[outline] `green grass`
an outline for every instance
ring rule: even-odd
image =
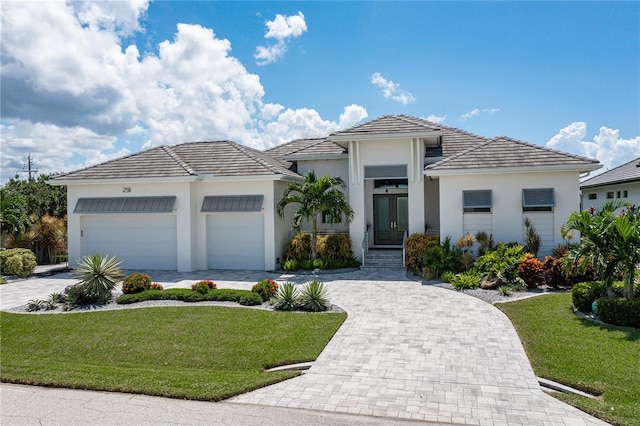
[[[52,315],[0,314],[0,379],[5,382],[76,388],[127,392],[202,400],[220,400],[296,376],[297,372],[263,372],[266,367],[315,360],[345,319],[347,314],[302,314],[235,308],[202,306],[198,307],[169,307]]]
[[[601,395],[600,401],[573,395],[557,394],[558,398],[585,411],[614,424],[625,425],[640,425],[640,329],[602,325],[580,318],[572,312],[571,295],[567,293],[526,299],[497,305],[511,320],[516,328],[536,374],[542,377]]]

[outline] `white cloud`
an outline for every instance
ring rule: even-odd
[[[275,121],[264,124],[264,129],[261,133],[261,138],[266,149],[294,139],[305,138],[324,137],[333,132],[352,126],[368,116],[366,109],[360,106],[354,104],[346,107],[340,116],[338,122],[322,119],[316,110],[303,108],[294,110],[288,109],[281,113]]]
[[[124,35],[145,30],[140,23],[148,5],[144,0],[113,3],[1,2],[2,61],[0,66],[1,102],[2,179],[10,177],[29,152],[37,156],[41,171],[60,171],[78,168],[128,153],[123,144],[136,151],[143,141],[145,147],[199,140],[231,139],[259,149],[297,137],[323,136],[366,116],[366,109],[356,105],[346,107],[338,122],[322,119],[315,110],[305,108],[292,110],[276,103],[263,103],[264,91],[258,75],[249,73],[238,59],[230,55],[231,42],[217,37],[213,30],[198,25],[178,24],[173,39],[160,42],[156,53],[140,54],[136,45],[124,45]],[[302,13],[295,16],[276,18],[267,33],[270,39],[283,40],[302,34],[306,29]]]
[[[427,117],[426,120],[439,124],[440,124],[445,121],[446,117],[446,115],[442,116],[437,116],[432,114]]]
[[[297,15],[287,16],[277,14],[273,21],[267,21],[266,25],[268,29],[264,37],[267,39],[275,39],[277,43],[267,46],[258,46],[254,56],[258,65],[266,65],[275,62],[283,56],[287,49],[287,43],[288,39],[298,37],[308,30],[303,13],[299,11]]]
[[[480,109],[476,108],[466,113],[462,114],[459,118],[460,121],[465,121],[465,120],[480,114],[482,113],[493,114],[498,112],[501,110],[498,108],[488,108]]]
[[[415,100],[414,96],[410,92],[400,89],[400,84],[394,82],[385,78],[381,73],[375,72],[370,79],[371,83],[377,86],[382,89],[383,96],[387,99],[391,99],[401,103],[405,105]]]
[[[598,173],[615,167],[640,156],[640,135],[629,139],[620,138],[619,129],[612,129],[604,126],[600,127],[598,134],[593,137],[593,141],[584,140],[587,134],[587,124],[584,122],[574,122],[562,129],[546,143],[547,147],[564,151],[583,156],[597,159],[603,164],[603,168]]]

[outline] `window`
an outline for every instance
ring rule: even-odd
[[[329,211],[323,211],[321,215],[321,223],[326,224],[338,224],[342,223],[342,215],[340,215],[339,221],[333,222]]]
[[[614,192],[607,192],[606,197],[608,199],[613,199],[614,197]]]
[[[522,189],[522,201],[523,211],[542,211],[540,212],[549,211],[547,212],[553,211],[553,207],[555,206],[555,196],[553,188],[534,188],[530,189]]]
[[[629,191],[625,190],[623,192],[623,197],[626,198],[628,197],[628,192]]]
[[[364,179],[405,179],[408,177],[407,170],[407,164],[403,165],[391,165],[369,166],[364,166]]]
[[[617,198],[621,198],[621,191],[617,191],[616,199]]]
[[[588,195],[588,199],[591,200],[596,200],[597,198],[597,193],[591,193],[589,194]]]
[[[374,188],[379,189],[408,188],[408,179],[376,179],[374,182]]]
[[[487,213],[491,212],[492,202],[492,190],[463,190],[463,211],[466,213]]]

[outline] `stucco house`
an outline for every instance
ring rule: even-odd
[[[340,176],[346,184],[346,195],[355,213],[353,223],[329,224],[319,219],[323,232],[349,232],[358,258],[362,257],[359,247],[384,248],[401,248],[405,233],[427,232],[456,239],[468,232],[486,231],[493,234],[496,241],[524,241],[524,217],[529,217],[542,237],[541,255],[547,253],[561,240],[557,231],[572,211],[580,209],[579,177],[600,167],[598,161],[553,150],[505,137],[488,138],[407,115],[388,115],[332,134],[324,138],[295,140],[265,151],[255,150],[230,141],[196,142],[155,148],[53,178],[50,183],[68,186],[68,235],[70,260],[95,252],[118,255],[128,269],[158,269],[188,271],[208,269],[243,269],[270,270],[278,267],[286,243],[291,237],[291,207],[282,219],[276,215],[276,206],[289,182],[300,180],[306,171],[315,170],[316,174]]]
[[[633,205],[640,206],[640,157],[593,177],[583,181],[580,186],[582,194],[582,207],[586,209],[592,207],[597,208],[609,200],[621,199],[630,203]]]

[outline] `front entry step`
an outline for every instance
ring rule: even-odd
[[[364,263],[361,267],[361,269],[374,269],[397,270],[404,270],[402,254],[403,254],[402,250],[369,250],[365,255]]]

